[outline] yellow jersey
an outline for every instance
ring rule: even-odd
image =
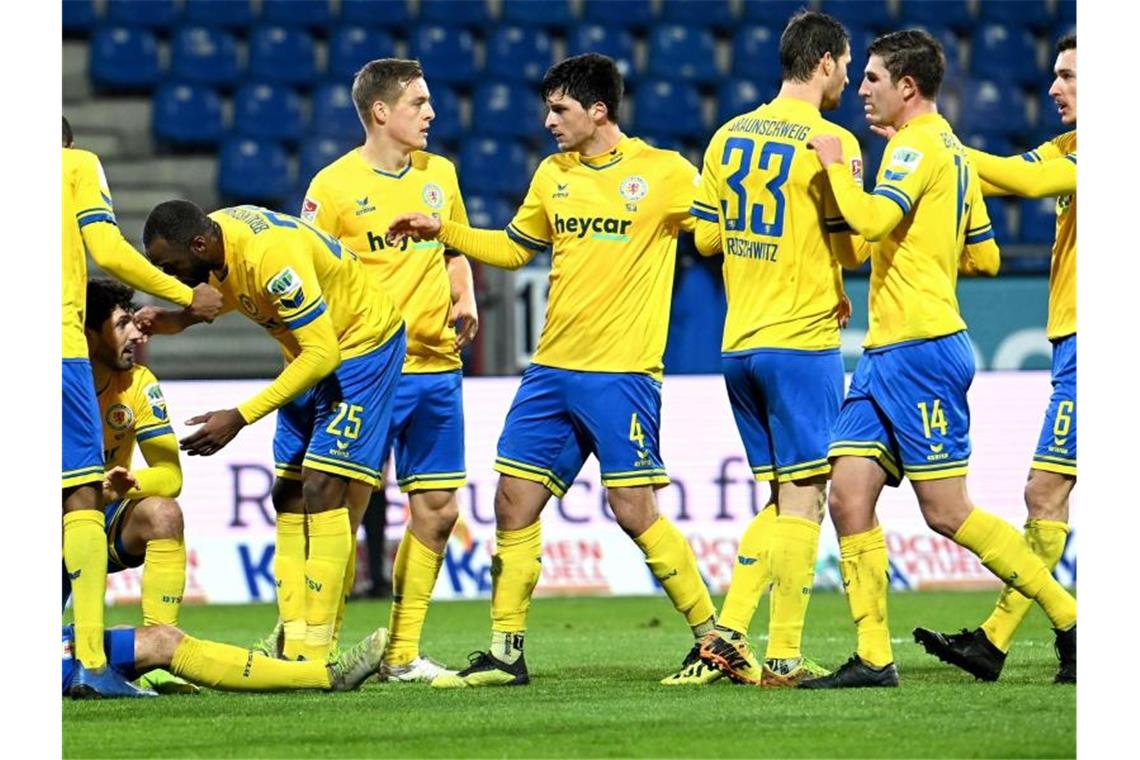
[[[245,316],[265,328],[280,345],[288,363],[301,355],[306,329],[323,319],[330,320],[341,360],[363,355],[385,343],[399,331],[404,323],[391,298],[379,286],[375,279],[368,277],[356,255],[332,237],[300,219],[253,206],[237,206],[218,210],[208,215],[221,228],[226,266],[221,274],[212,274],[209,282],[221,291],[225,310],[239,309]],[[285,395],[262,394],[238,408],[249,423],[294,397],[321,378],[307,378],[302,388],[292,384]]]
[[[388,174],[369,165],[357,147],[321,170],[312,180],[303,203],[300,217],[339,239],[358,254],[367,271],[379,281],[383,289],[393,297],[407,324],[407,352],[403,372],[415,373],[449,371],[463,366],[454,344],[456,332],[448,323],[452,302],[450,281],[444,256],[444,245],[437,241],[403,241],[398,248],[387,245],[384,238],[390,222],[399,214],[416,211],[467,225],[468,221],[454,165],[446,158],[419,150],[411,155],[408,167],[398,174]]]
[[[507,237],[534,253],[552,245],[549,300],[544,325],[533,360],[542,365],[579,371],[647,373],[660,379],[669,318],[677,239],[681,227],[692,229],[693,220],[688,215],[700,177],[695,167],[675,151],[656,149],[640,140],[623,136],[613,149],[597,157],[584,157],[574,152],[552,154],[539,165],[522,205],[506,229]]]
[[[721,352],[730,353],[770,347],[817,350],[839,347],[840,341],[836,312],[843,293],[841,267],[832,252],[832,236],[850,232],[840,213],[824,168],[806,144],[816,133],[838,134],[843,145],[844,163],[862,180],[862,162],[858,141],[850,132],[824,119],[816,107],[799,99],[781,97],[730,120],[714,134],[705,153],[699,190],[691,212],[699,220],[718,224],[728,305]]]
[[[146,366],[136,365],[131,370],[110,372],[104,386],[96,389],[103,429],[105,470],[110,470],[118,465],[130,469],[135,445],[163,435],[174,435],[161,387],[152,372]]]
[[[87,358],[88,350],[84,329],[87,276],[86,250],[81,229],[88,224],[104,221],[115,222],[110,192],[100,162],[96,155],[87,151],[65,148],[63,152],[62,169],[62,337],[63,358]]]
[[[956,298],[959,259],[967,245],[987,245],[996,252],[996,245],[976,170],[949,124],[938,113],[926,113],[911,119],[888,141],[872,195],[864,195],[861,184],[856,185],[847,167],[835,163],[827,169],[837,201],[852,229],[874,243],[869,291],[869,330],[863,347],[873,350],[912,340],[936,338],[966,329]]]
[[[1076,307],[1076,257],[1077,197],[1074,193],[1058,196],[1056,203],[1056,217],[1055,240],[1052,250],[1050,276],[1049,312],[1047,326],[1047,335],[1051,340],[1074,334],[1077,330]],[[1076,164],[1077,156],[1077,134],[1075,130],[1056,136],[1022,157],[1035,162],[1059,158],[1067,159]]]

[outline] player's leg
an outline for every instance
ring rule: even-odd
[[[354,589],[357,563],[357,544],[356,540],[366,512],[372,499],[373,493],[379,488],[383,488],[383,482],[376,486],[356,480],[349,480],[345,498],[349,515],[350,533],[352,537],[352,549],[346,565],[342,583],[342,591],[335,618],[331,652],[336,655],[340,633],[347,609],[347,603]]]
[[[63,669],[63,692],[77,699],[133,698],[158,696],[154,691],[139,688],[131,682],[140,673],[135,660],[135,629],[127,627],[105,629],[101,646],[107,657],[107,666],[100,671],[92,671],[81,667],[67,655],[74,645],[74,626],[64,626],[62,640],[64,648]]]
[[[118,557],[143,557],[142,592],[142,608],[144,625],[176,625],[185,586],[186,551],[183,536],[183,515],[176,499],[161,497],[148,497],[131,504],[120,522],[109,529],[109,540]]]

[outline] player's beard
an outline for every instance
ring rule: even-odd
[[[208,283],[211,272],[211,268],[210,263],[192,254],[191,255],[192,263],[189,278],[192,282],[188,282],[192,287],[204,283]]]

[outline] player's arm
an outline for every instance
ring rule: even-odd
[[[129,499],[140,499],[148,496],[177,497],[180,493],[183,481],[179,457],[178,442],[172,430],[167,425],[167,432],[137,439],[147,467],[131,471],[139,484],[123,496]]]
[[[322,177],[319,173],[311,182],[302,201],[299,217],[335,237],[340,237],[340,217],[333,194],[328,190]]]
[[[959,273],[969,276],[996,276],[1000,268],[1000,252],[985,202],[983,196],[983,191],[979,183],[971,182],[971,190],[968,202],[968,214],[965,244],[959,259]]]
[[[979,175],[989,187],[1001,190],[1007,193],[1029,198],[1040,198],[1071,194],[1076,192],[1077,171],[1076,152],[1047,158],[1041,156],[1041,148],[1017,156],[1000,157],[967,147],[968,158],[977,169]]]
[[[824,191],[824,224],[830,250],[834,258],[842,268],[857,269],[871,256],[873,246],[861,236],[855,233],[844,217],[829,186]],[[849,133],[840,138],[844,153],[843,162],[848,167],[855,182],[861,185],[863,181],[863,166],[861,153],[858,142]],[[841,274],[839,278],[839,290],[842,295]],[[846,299],[844,294],[840,300]]]
[[[689,211],[694,221],[694,237],[697,250],[703,256],[713,256],[721,253],[722,247],[718,190],[720,181],[719,174],[719,165],[711,159],[719,143],[718,135],[713,138],[706,150],[696,192]]]
[[[831,135],[815,135],[808,143],[809,148],[816,150],[822,164],[826,169],[832,190],[841,213],[853,232],[870,242],[877,242],[891,232],[911,209],[913,202],[911,195],[889,181],[891,173],[887,172],[887,181],[879,184],[871,194],[865,193],[860,183],[856,182],[847,166],[843,164],[842,146],[839,138]]]
[[[455,345],[456,350],[460,350],[473,341],[478,331],[479,321],[471,264],[462,254],[456,251],[445,251],[445,262],[449,279],[452,307],[449,314],[449,325],[453,327],[461,321],[463,326],[456,336]],[[454,177],[454,200],[452,204],[450,218],[459,223],[468,224],[468,217],[457,177]]]

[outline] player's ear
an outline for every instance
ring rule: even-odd
[[[826,78],[830,78],[835,69],[836,65],[835,59],[831,55],[830,51],[825,51],[820,61],[820,66],[822,66],[822,73]]]
[[[382,125],[386,124],[389,114],[387,104],[382,100],[379,99],[372,104],[371,111],[372,117],[378,125]]]

